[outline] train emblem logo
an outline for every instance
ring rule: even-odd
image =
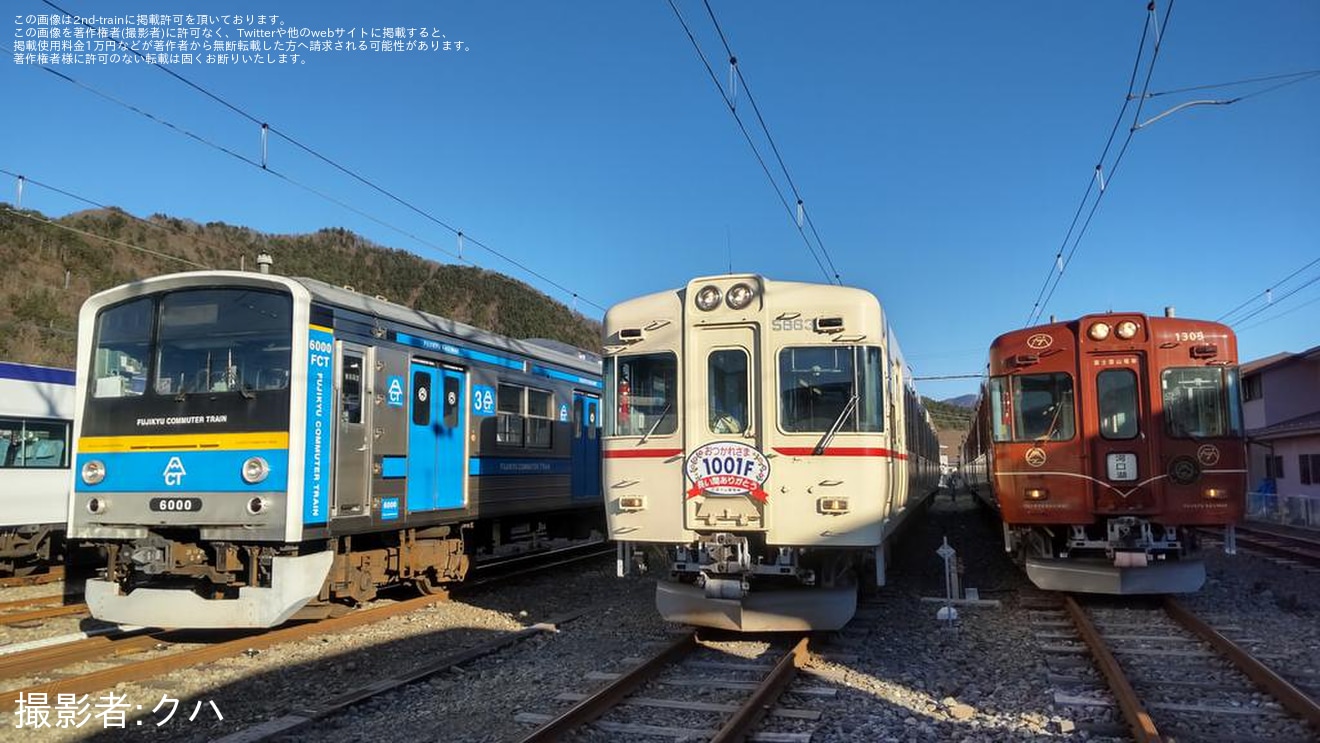
[[[1032,447],[1025,453],[1025,460],[1031,467],[1039,467],[1046,463],[1047,457],[1046,451],[1039,447]]]
[[[1027,346],[1032,349],[1037,350],[1041,350],[1047,348],[1052,345],[1053,341],[1052,336],[1044,333],[1039,333],[1031,336],[1027,339]]]
[[[742,443],[725,441],[706,444],[693,451],[686,460],[685,471],[687,478],[694,484],[687,492],[688,499],[702,495],[713,496],[732,496],[749,495],[763,504],[769,496],[762,487],[770,473],[769,462],[759,450]]]
[[[1197,452],[1197,458],[1202,465],[1209,466],[1213,466],[1218,463],[1220,456],[1219,450],[1216,446],[1209,444],[1201,446]]]

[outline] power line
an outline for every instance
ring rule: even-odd
[[[1230,324],[1236,325],[1246,321],[1256,316],[1279,303],[1284,301],[1295,294],[1299,291],[1320,281],[1320,274],[1309,280],[1281,296],[1272,303],[1258,308]]]
[[[1320,69],[1303,71],[1251,78],[1228,82],[1191,86],[1163,91],[1149,93],[1144,96],[1149,99],[1163,96],[1189,92],[1257,83],[1285,79],[1291,80],[1287,84],[1299,82],[1312,77],[1320,76]],[[1268,92],[1282,86],[1274,86],[1259,92]],[[1255,95],[1260,93],[1251,93]]]
[[[673,12],[683,28],[693,47],[733,117],[761,167],[791,219],[797,224],[796,216],[742,120],[737,111],[734,103],[724,89],[686,21],[673,0],[667,0]],[[796,226],[809,252],[828,282],[833,283],[838,282],[837,273],[832,277],[800,224]],[[736,69],[736,59],[730,54],[731,63]]]
[[[1049,273],[1028,318],[1028,326],[1042,315],[1073,258],[1108,188],[1112,181],[1136,131],[1142,108],[1159,54],[1174,4],[1171,0],[1163,22],[1157,26],[1156,5],[1152,0],[1147,7],[1147,14],[1129,83],[1128,92],[1103,150],[1064,240],[1056,254]],[[1109,168],[1107,182],[1105,176],[1104,161],[1113,143],[1120,123],[1134,97],[1132,93],[1149,34],[1152,29],[1157,30],[1141,96],[1136,96],[1137,103],[1133,121],[1115,159]],[[1073,239],[1073,231],[1080,215],[1097,184],[1099,189],[1085,220]],[[1065,259],[1062,251],[1072,237],[1072,246]]]
[[[209,269],[209,266],[176,256],[129,243],[124,241],[82,230],[47,219],[24,213],[6,205],[0,205],[0,209],[12,215],[51,226],[87,237],[101,240],[137,251],[154,255],[158,257],[176,261],[201,269]]]
[[[1237,332],[1241,333],[1269,323],[1320,301],[1320,297],[1316,297],[1297,306],[1273,316],[1261,320],[1248,326],[1242,328],[1238,328]]]
[[[834,281],[840,282],[839,274],[814,225],[796,186],[755,100],[750,87],[746,80],[733,52],[708,0],[703,0],[709,16],[719,36],[739,81],[751,105],[763,132],[773,152],[799,208],[816,239],[817,245],[833,273]]]
[[[156,62],[149,61],[144,55],[118,41],[121,48],[227,108],[272,133],[382,194],[451,232],[457,237],[463,238],[530,275],[561,291],[602,311],[607,309],[603,306],[581,297],[579,293],[562,285],[515,259],[464,233],[366,178],[277,129],[229,101]],[[42,0],[45,4],[67,15],[76,16],[50,0]],[[356,209],[351,210],[384,226],[381,221],[371,217]],[[81,19],[81,25],[90,29],[97,28]],[[263,170],[269,170],[264,159],[258,166]],[[440,249],[444,254],[455,255],[448,251]],[[477,264],[465,260],[473,266]],[[292,183],[291,179],[281,176]]]
[[[1258,293],[1253,295],[1237,306],[1215,319],[1216,322],[1224,322],[1229,317],[1236,313],[1250,304],[1258,298],[1265,297],[1273,303],[1272,294],[1273,290],[1320,262],[1320,258],[1316,258],[1264,290]],[[1241,318],[1235,322],[1240,322],[1247,318]]]

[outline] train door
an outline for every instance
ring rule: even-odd
[[[601,462],[599,433],[600,401],[597,396],[574,392],[574,402],[572,427],[571,461],[572,465],[571,494],[574,500],[601,497]]]
[[[335,473],[332,500],[331,517],[366,515],[369,490],[371,407],[364,404],[364,390],[368,389],[368,353],[365,347],[339,342],[337,358],[337,432],[334,462]]]
[[[765,495],[754,475],[765,462],[762,444],[765,427],[774,423],[757,419],[761,410],[759,380],[760,357],[757,330],[750,326],[699,327],[692,331],[687,370],[684,427],[688,466],[696,471],[689,471],[688,507],[685,512],[688,529],[743,527],[763,530]]]
[[[466,438],[462,404],[466,398],[463,372],[414,360],[410,366],[411,413],[409,427],[406,503],[408,512],[460,508],[465,504]]]
[[[1156,472],[1152,448],[1157,432],[1143,430],[1147,416],[1142,412],[1149,409],[1149,394],[1142,381],[1146,379],[1145,359],[1143,354],[1129,353],[1121,357],[1093,359],[1103,364],[1085,372],[1092,375],[1087,391],[1092,398],[1086,406],[1092,419],[1083,429],[1097,431],[1091,438],[1091,453],[1095,467],[1095,480],[1092,484],[1094,507],[1099,513],[1125,513],[1144,510],[1157,506],[1153,485],[1147,482]]]

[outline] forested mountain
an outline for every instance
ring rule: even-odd
[[[970,408],[951,403],[947,401],[941,402],[923,396],[923,402],[930,414],[937,429],[942,430],[949,430],[966,431],[970,429],[972,412]]]
[[[254,270],[257,253],[270,253],[276,274],[310,277],[426,311],[515,338],[550,338],[598,352],[601,325],[521,282],[493,271],[438,263],[401,250],[380,247],[342,228],[327,228],[310,235],[270,235],[217,222],[204,225],[158,214],[141,221],[116,208],[81,212],[51,221],[39,212],[0,205],[0,360],[68,367],[74,365],[77,311],[89,295],[138,278],[198,269],[197,263],[208,268]]]

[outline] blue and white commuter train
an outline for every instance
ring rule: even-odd
[[[70,370],[14,363],[0,362],[0,576],[25,575],[46,566],[61,556],[69,489],[69,437],[74,405],[74,372]]]
[[[426,592],[464,577],[473,559],[554,546],[604,533],[597,420],[602,386],[599,356],[550,341],[517,341],[319,281],[258,273],[205,271],[150,278],[101,292],[83,304],[79,330],[76,465],[69,520],[70,538],[90,541],[108,550],[104,573],[87,581],[86,598],[94,617],[118,622],[167,627],[265,627],[373,598],[380,586],[409,582]]]

